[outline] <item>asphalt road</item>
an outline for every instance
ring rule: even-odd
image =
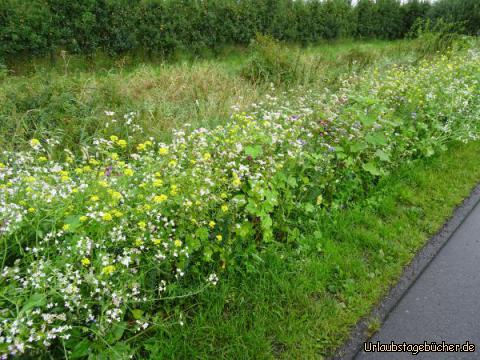
[[[406,343],[419,344],[434,342],[441,345],[442,341],[451,344],[463,344],[467,342],[476,345],[476,352],[420,353],[414,357],[411,353],[394,352],[384,353],[361,352],[356,355],[355,360],[396,359],[480,359],[480,203],[474,209],[411,287],[389,315],[379,331],[370,341],[374,344],[378,342],[385,344],[389,344],[393,341],[398,344]]]

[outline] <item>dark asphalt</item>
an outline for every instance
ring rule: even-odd
[[[463,344],[467,341],[476,345],[475,353],[458,352],[440,353],[420,353],[415,356],[409,353],[368,353],[361,351],[354,359],[359,360],[382,359],[480,359],[480,204],[477,204],[470,214],[411,287],[389,315],[379,331],[370,341],[374,343],[390,343],[393,339],[395,343],[408,343],[419,344],[425,341],[439,343],[443,342]]]

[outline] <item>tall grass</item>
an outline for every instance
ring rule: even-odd
[[[260,101],[267,93],[273,96],[278,95],[287,89],[304,86],[315,89],[339,86],[342,75],[354,71],[360,71],[366,65],[379,65],[408,58],[408,52],[404,51],[406,41],[389,43],[380,41],[361,43],[349,41],[337,42],[304,49],[300,52],[295,47],[284,44],[275,48],[285,53],[296,52],[293,60],[284,64],[292,75],[287,83],[283,77],[276,79],[276,69],[266,69],[272,76],[263,76],[259,81],[243,76],[245,67],[251,66],[253,58],[260,65],[265,66],[265,54],[260,46],[248,52],[241,49],[231,49],[217,58],[193,61],[182,58],[175,62],[137,61],[133,58],[110,59],[101,56],[88,61],[84,58],[64,53],[54,64],[40,60],[3,70],[0,85],[0,147],[5,148],[19,148],[28,138],[58,136],[66,147],[75,148],[92,138],[105,123],[104,111],[112,111],[121,114],[133,111],[138,112],[137,119],[148,135],[167,140],[172,130],[185,123],[197,126],[211,126],[227,121],[233,107],[248,110],[252,104]],[[273,90],[270,81],[275,81],[276,85]],[[268,44],[262,44],[269,51]],[[290,65],[297,69],[288,69]]]

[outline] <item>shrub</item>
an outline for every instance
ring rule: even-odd
[[[432,55],[438,53],[445,53],[455,47],[458,48],[464,47],[466,43],[463,39],[460,34],[462,30],[462,24],[452,23],[447,23],[441,19],[435,23],[433,23],[429,20],[423,21],[417,21],[412,28],[411,35],[416,38],[415,47],[416,52],[422,56]]]
[[[290,48],[283,46],[276,40],[269,36],[257,34],[256,38],[251,43],[249,49],[250,53],[245,65],[241,71],[242,76],[253,82],[291,83],[298,80],[301,69],[299,61],[299,56],[294,53]]]

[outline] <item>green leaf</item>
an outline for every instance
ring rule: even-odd
[[[362,166],[364,170],[375,176],[377,176],[381,175],[381,172],[376,166],[373,162],[368,162]]]
[[[107,334],[107,340],[109,343],[113,343],[119,341],[122,337],[126,327],[124,322],[118,322],[120,323],[115,323],[112,327],[111,331]],[[133,315],[133,310],[132,313]]]
[[[390,154],[388,154],[385,152],[381,150],[377,150],[375,153],[376,156],[381,160],[386,162],[390,161]]]
[[[295,177],[291,176],[287,179],[288,186],[289,184],[292,188],[296,188],[297,186],[297,181]]]
[[[305,211],[305,212],[310,213],[312,213],[315,209],[315,208],[311,203],[307,203],[307,205],[306,203],[304,207]]]
[[[375,121],[376,120],[372,117],[370,117],[367,115],[360,114],[359,117],[361,123],[365,126],[371,126]]]
[[[208,239],[209,232],[207,228],[203,227],[201,227],[195,231],[195,235],[201,240],[204,241]]]
[[[357,142],[350,145],[350,151],[354,153],[356,153],[360,152],[366,148],[368,146],[365,143],[361,142]]]
[[[261,146],[259,145],[255,145],[257,146],[249,146],[245,148],[245,154],[254,157],[252,158],[256,158],[259,156],[263,154],[263,150]]]
[[[365,139],[366,139],[367,143],[378,146],[387,144],[387,139],[383,134],[379,133],[375,134],[368,134]]]
[[[89,341],[87,339],[83,339],[83,340],[76,344],[72,351],[72,352],[69,357],[71,359],[75,359],[82,358],[88,355],[89,351],[90,345]]]
[[[131,309],[132,316],[133,314],[134,319],[138,320],[142,318],[144,313],[144,311],[140,309],[133,309],[132,311]]]
[[[23,306],[21,310],[21,312],[25,312],[37,307],[41,307],[46,305],[47,300],[45,295],[36,293],[31,296]]]
[[[72,232],[74,231],[81,226],[80,217],[80,215],[73,215],[68,217],[67,217],[64,222],[64,223],[69,225],[69,231]]]

